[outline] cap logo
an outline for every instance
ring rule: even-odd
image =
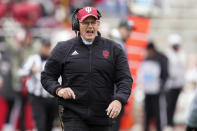
[[[92,10],[92,8],[90,7],[86,7],[85,10],[86,12],[90,13]]]

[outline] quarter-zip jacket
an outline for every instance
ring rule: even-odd
[[[56,96],[56,90],[59,88],[63,88],[70,87],[74,92],[76,96],[75,100],[71,99],[67,99],[59,98],[61,103],[65,109],[69,110],[77,114],[89,124],[100,125],[107,125],[111,124],[111,119],[107,116],[106,111],[109,104],[114,100],[119,100],[123,105],[126,104],[131,92],[132,82],[133,81],[130,73],[127,59],[124,52],[118,44],[110,40],[101,37],[99,32],[99,35],[95,39],[92,45],[85,45],[82,40],[80,36],[70,40],[58,43],[56,47],[55,47],[46,63],[45,68],[41,75],[41,82],[44,88],[53,95]],[[62,84],[60,85],[57,81],[60,75],[62,78]],[[117,91],[114,95],[114,83],[117,87]],[[73,45],[71,49],[71,44]]]

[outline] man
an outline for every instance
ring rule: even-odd
[[[169,60],[169,78],[166,85],[167,89],[166,97],[167,99],[167,121],[168,119],[167,125],[172,128],[173,128],[174,124],[173,119],[174,114],[178,97],[184,85],[185,69],[185,64],[186,60],[184,52],[181,49],[180,51],[181,43],[181,37],[177,34],[171,34],[168,39],[169,42],[171,47],[170,48],[166,54]]]
[[[55,119],[57,115],[56,115],[58,111],[57,107],[57,103],[55,99],[42,87],[40,80],[41,71],[44,69],[44,66],[49,55],[51,50],[51,45],[50,41],[46,40],[47,39],[42,39],[40,47],[40,53],[38,54],[31,55],[27,60],[22,68],[18,72],[20,77],[24,77],[28,76],[29,77],[26,83],[27,88],[29,95],[30,102],[32,106],[33,115],[34,121],[35,119],[35,124],[38,131],[51,131],[53,126],[53,122]]]
[[[119,45],[112,41],[102,37],[98,30],[99,29],[101,13],[92,7],[84,7],[84,8],[76,10],[73,15],[72,24],[72,28],[78,35],[77,37],[67,41],[60,42],[54,49],[51,54],[41,75],[41,81],[45,89],[53,95],[59,97],[59,101],[64,109],[62,117],[65,131],[110,131],[111,129],[112,119],[118,116],[121,110],[122,106],[126,104],[131,91],[132,82],[127,59],[123,51]],[[118,89],[116,94],[114,94],[114,84],[116,84]],[[62,84],[60,85],[57,80],[61,75],[62,79]]]
[[[157,51],[153,43],[151,42],[150,41],[147,47],[147,56],[144,61],[141,65],[139,72],[138,77],[139,82],[138,83],[142,84],[143,89],[144,87],[145,97],[145,122],[144,131],[149,131],[150,123],[152,118],[155,118],[156,122],[157,131],[161,131],[160,108],[160,95],[163,90],[163,87],[165,83],[168,76],[167,63],[167,59],[164,55]]]
[[[110,34],[109,37],[113,40],[114,40],[119,44],[120,44],[123,49],[125,52],[126,54],[126,50],[125,43],[128,39],[130,36],[131,32],[134,28],[134,24],[133,21],[129,20],[122,20],[119,24],[119,25],[117,29],[113,29]]]

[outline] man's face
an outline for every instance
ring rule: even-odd
[[[152,57],[155,55],[155,51],[152,49],[147,49],[146,52],[147,50],[146,54],[147,52],[147,57],[151,58]]]
[[[120,27],[119,30],[121,34],[123,41],[129,40],[128,39],[130,36],[131,30],[128,29],[124,27]]]
[[[51,51],[51,46],[49,45],[45,45],[41,44],[40,49],[40,53],[44,56],[49,56]]]
[[[179,45],[177,44],[175,45],[172,46],[172,47],[174,51],[178,52],[179,50]]]
[[[91,16],[89,17],[88,17],[83,21],[78,23],[80,23],[80,33],[82,37],[86,40],[90,42],[94,40],[97,34],[98,28],[99,30],[100,23],[101,22],[95,19],[97,18],[95,18]]]

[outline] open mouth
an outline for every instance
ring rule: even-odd
[[[89,35],[91,35],[95,32],[92,30],[88,30],[85,32]]]

